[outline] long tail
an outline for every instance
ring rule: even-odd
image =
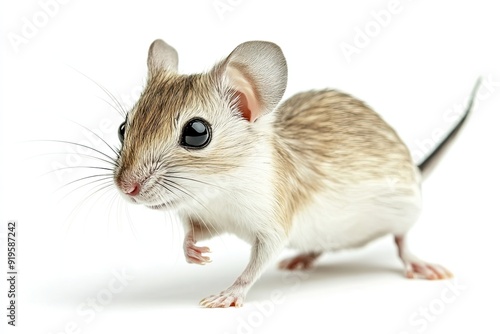
[[[478,78],[475,84],[468,103],[466,110],[464,114],[460,120],[456,125],[450,132],[438,145],[418,166],[418,167],[424,176],[428,175],[440,159],[443,154],[447,149],[452,141],[453,141],[467,119],[473,107],[476,95],[479,88],[481,84],[481,78]]]

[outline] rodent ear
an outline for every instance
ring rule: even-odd
[[[156,71],[160,70],[172,72],[177,72],[178,64],[178,55],[176,50],[171,46],[166,43],[160,39],[156,39],[151,45],[149,49],[147,62],[148,66],[149,74],[155,73]]]
[[[236,90],[236,96],[238,99],[238,107],[243,117],[252,123],[261,116],[273,110],[281,100],[287,85],[287,66],[285,58],[279,46],[271,42],[257,41],[249,41],[241,44],[237,47],[232,52],[221,65],[223,74],[231,86],[232,89]]]

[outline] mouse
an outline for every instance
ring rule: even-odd
[[[210,308],[241,307],[248,292],[270,263],[276,260],[286,247],[296,250],[296,255],[281,261],[278,266],[285,270],[309,269],[323,253],[361,247],[383,236],[393,235],[398,255],[402,262],[404,275],[409,278],[448,279],[453,275],[445,266],[423,260],[410,251],[406,236],[418,219],[422,205],[421,184],[427,171],[438,161],[469,115],[478,84],[460,121],[420,165],[414,162],[407,146],[392,127],[364,102],[339,90],[327,89],[300,92],[282,102],[288,79],[287,61],[280,47],[268,41],[248,41],[237,46],[230,54],[204,73],[184,74],[178,72],[178,52],[171,46],[159,38],[150,45],[147,57],[147,80],[141,95],[118,128],[118,135],[121,143],[113,172],[115,186],[127,201],[155,210],[169,210],[177,214],[185,230],[183,245],[186,262],[203,266],[211,261],[206,240],[224,234],[232,234],[252,245],[248,265],[229,288],[200,300],[200,306]]]

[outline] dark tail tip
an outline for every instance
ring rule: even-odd
[[[446,149],[456,136],[460,130],[467,119],[470,113],[473,108],[476,95],[478,90],[481,85],[482,78],[480,76],[476,82],[473,89],[468,102],[465,113],[462,117],[449,133],[437,146],[418,166],[418,167],[424,176],[428,174],[434,167],[440,159],[441,155],[446,151]]]

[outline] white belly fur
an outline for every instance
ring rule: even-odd
[[[362,246],[379,237],[389,234],[403,234],[407,232],[418,218],[421,206],[420,187],[416,184],[407,185],[397,184],[392,185],[385,182],[374,182],[355,186],[349,186],[345,185],[334,190],[329,190],[315,196],[312,202],[296,214],[289,237],[289,246],[305,252],[335,250]]]

